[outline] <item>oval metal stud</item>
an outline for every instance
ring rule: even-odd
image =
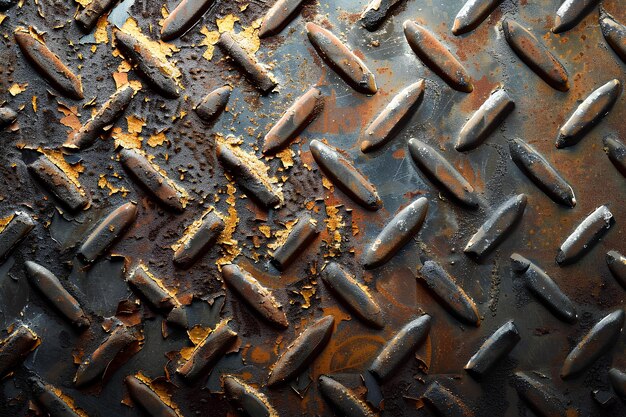
[[[467,33],[477,28],[495,9],[503,0],[468,0],[457,14],[452,27],[452,33],[457,36]]]
[[[388,104],[385,108],[371,123],[367,128],[362,137],[360,148],[363,153],[368,153],[378,149],[386,144],[397,134],[420,105],[423,100],[425,85],[424,79],[421,79],[415,83],[408,86],[398,93]]]
[[[560,128],[556,142],[556,148],[563,148],[575,145],[596,125],[608,114],[620,96],[622,89],[620,81],[615,79],[608,82],[590,94],[578,107],[563,126]]]
[[[446,82],[449,86],[458,91],[469,93],[473,91],[473,87],[472,80],[469,74],[459,61],[450,52],[430,31],[414,22],[407,19],[403,25],[405,37],[412,49],[424,64]]]
[[[186,197],[184,191],[180,187],[167,177],[162,169],[157,167],[150,162],[146,156],[134,149],[121,149],[119,152],[119,159],[121,163],[134,179],[159,202],[167,208],[176,212],[183,212],[186,204]]]
[[[137,213],[137,204],[133,202],[129,202],[120,206],[106,216],[90,234],[81,246],[77,254],[84,262],[91,263],[104,254],[117,240],[121,238],[128,228],[134,223]]]
[[[55,417],[86,417],[87,415],[84,411],[75,409],[68,401],[66,395],[61,392],[58,388],[48,384],[43,381],[37,376],[32,376],[27,380],[36,403],[42,407],[48,415]]]
[[[295,16],[304,0],[277,0],[274,4],[268,11],[263,19],[259,32],[259,38],[264,38],[279,34],[290,22]]]
[[[609,377],[609,381],[611,382],[612,386],[615,391],[622,399],[626,399],[626,373],[619,370],[615,368],[611,368],[608,373]]]
[[[418,274],[418,280],[423,282],[426,287],[430,289],[443,306],[457,318],[464,323],[478,327],[481,321],[479,313],[476,304],[444,269],[436,262],[428,260],[422,266]]]
[[[45,155],[41,155],[28,165],[29,172],[45,186],[45,189],[55,196],[61,204],[72,212],[76,212],[87,207],[90,202],[89,198],[80,184],[76,180],[70,179],[67,174]]]
[[[129,375],[124,380],[130,396],[133,401],[137,405],[151,416],[166,417],[180,417],[176,411],[166,404],[154,390],[144,382],[135,376]]]
[[[600,26],[604,37],[607,42],[616,53],[620,57],[625,64],[626,62],[626,26],[616,21],[613,16],[601,7],[600,14]]]
[[[606,261],[609,268],[611,272],[621,285],[626,289],[626,257],[620,253],[616,251],[612,250],[606,254]]]
[[[336,262],[331,262],[324,267],[321,272],[321,277],[324,282],[342,302],[348,305],[351,311],[355,313],[361,321],[374,328],[383,328],[385,323],[383,314],[379,306],[374,300],[370,294],[366,286],[356,281],[357,280]]]
[[[206,95],[194,109],[199,117],[204,121],[208,123],[214,122],[222,113],[226,108],[230,98],[232,90],[231,86],[223,86],[212,91]]]
[[[509,142],[509,148],[511,157],[515,164],[549,197],[555,202],[573,208],[576,204],[576,200],[573,189],[552,166],[548,161],[531,146],[520,139],[515,138]]]
[[[254,388],[240,379],[230,375],[226,375],[222,379],[224,390],[226,397],[236,409],[241,410],[243,415],[251,417],[278,417],[277,413],[269,403],[265,395],[264,395]]]
[[[272,293],[248,272],[236,265],[232,264],[222,265],[222,277],[225,284],[235,292],[254,310],[270,323],[280,328],[287,328],[289,323],[280,303],[275,298]]]
[[[0,341],[0,376],[4,376],[10,371],[21,364],[32,351],[34,351],[41,342],[40,338],[30,328],[22,324],[16,326],[9,334],[6,338]]]
[[[458,396],[454,394],[448,389],[435,381],[429,385],[423,395],[424,401],[438,413],[443,416],[458,417],[474,417],[474,413],[467,406]]]
[[[97,379],[103,377],[108,367],[119,354],[134,342],[138,340],[130,328],[123,325],[118,325],[108,336],[94,351],[81,362],[77,370],[73,381],[78,388],[96,382]]]
[[[96,25],[100,17],[114,6],[119,0],[92,0],[89,4],[76,15],[75,19],[83,31],[90,32]]]
[[[470,359],[467,363],[464,368],[470,374],[478,378],[482,377],[487,373],[502,359],[510,353],[521,339],[520,333],[512,320],[507,322],[486,339],[479,349]]]
[[[240,68],[251,83],[264,94],[270,93],[278,84],[273,78],[270,72],[241,46],[229,32],[225,32],[220,35],[219,40],[217,44],[224,54],[228,55]]]
[[[521,194],[512,197],[499,206],[490,216],[487,220],[470,239],[464,249],[464,253],[471,255],[478,259],[482,258],[489,253],[508,236],[513,228],[520,220],[524,213],[527,202],[527,198],[525,194]]]
[[[205,13],[213,4],[215,0],[181,0],[175,8],[167,17],[164,21],[161,31],[161,39],[164,41],[170,41],[179,37],[192,28],[201,18]]]
[[[609,135],[603,139],[604,147],[609,158],[614,165],[623,176],[626,177],[626,145],[621,141],[620,141],[616,135]]]
[[[428,200],[424,197],[420,197],[397,213],[389,222],[367,248],[364,253],[362,261],[363,268],[370,269],[375,268],[382,265],[388,261],[418,233],[424,223],[428,210]]]
[[[375,211],[381,208],[382,203],[375,188],[354,166],[354,165],[336,150],[317,140],[310,141],[310,149],[314,159],[321,168],[325,175],[329,177],[333,183],[352,199],[359,204],[367,209]]]
[[[51,85],[65,96],[77,100],[84,98],[81,80],[63,63],[57,55],[53,53],[33,30],[22,27],[18,27],[14,34],[16,42],[24,56],[29,60],[32,65]]]
[[[319,54],[333,70],[341,76],[347,84],[357,91],[364,94],[375,94],[377,90],[374,74],[370,71],[362,60],[358,57],[331,32],[314,23],[310,22],[306,24],[306,29],[309,40]]]
[[[540,268],[531,261],[516,253],[510,256],[512,266],[512,270],[523,278],[525,286],[549,309],[559,318],[565,322],[572,323],[576,322],[577,318],[576,308],[569,298],[564,294],[556,283]]]
[[[606,316],[592,327],[590,331],[584,336],[573,350],[569,354],[565,360],[560,374],[562,379],[565,379],[576,376],[590,366],[601,356],[611,349],[618,339],[621,333],[624,322],[624,312],[621,308]]]
[[[178,266],[184,268],[188,268],[208,251],[217,241],[225,226],[223,221],[214,211],[209,211],[196,221],[189,226],[185,231],[184,235],[175,245],[176,249],[173,258],[173,262]]]
[[[591,250],[596,243],[600,240],[612,225],[615,222],[612,214],[605,205],[599,207],[581,222],[567,239],[563,243],[560,247],[556,257],[556,262],[562,265],[573,263],[582,257]]]
[[[557,11],[552,32],[556,34],[564,32],[569,30],[576,26],[585,16],[591,12],[600,1],[601,0],[565,0],[561,5]]]
[[[569,90],[569,84],[567,71],[552,53],[531,33],[515,21],[507,18],[503,20],[502,26],[506,41],[511,48],[525,64],[549,85],[554,89],[565,92]]]
[[[282,202],[282,194],[278,188],[267,178],[266,171],[261,172],[254,164],[258,164],[266,170],[267,169],[260,160],[237,147],[217,141],[216,153],[218,159],[226,171],[230,173],[233,179],[243,190],[252,199],[266,209],[278,208]]]
[[[551,388],[531,377],[527,373],[519,371],[514,373],[514,386],[519,396],[538,416],[547,417],[565,417],[569,416],[568,411],[570,411],[561,397],[557,394]],[[572,415],[579,415],[577,413]]]
[[[371,0],[361,15],[359,21],[367,30],[371,32],[375,31],[380,27],[391,12],[393,8],[397,7],[403,0]]]
[[[11,216],[10,222],[0,229],[0,263],[7,259],[12,252],[28,235],[35,226],[35,222],[29,214],[19,211],[15,211]]]
[[[180,94],[178,83],[175,76],[175,68],[173,64],[160,58],[160,57],[154,54],[150,47],[144,41],[137,38],[114,27],[113,32],[115,40],[115,45],[129,62],[133,68],[141,76],[163,97],[171,99],[178,98]]]
[[[425,314],[407,324],[388,342],[369,367],[369,371],[381,381],[388,380],[402,364],[404,364],[410,355],[414,353],[417,349],[425,340],[430,330],[431,324],[431,317]]]
[[[331,336],[334,325],[334,316],[325,316],[307,327],[286,349],[280,356],[271,370],[268,382],[268,386],[274,386],[288,381],[294,378],[304,370],[321,352],[326,346]]]
[[[455,145],[455,149],[460,152],[472,150],[482,144],[486,138],[494,132],[515,108],[515,103],[504,89],[499,88],[495,90],[465,124],[460,132]]]
[[[442,155],[433,148],[420,140],[411,138],[408,143],[410,154],[417,167],[439,188],[444,190],[458,202],[470,208],[477,208],[479,205],[479,201],[474,189],[452,164],[445,159]]]
[[[325,375],[321,375],[318,380],[319,384],[319,388],[321,393],[331,406],[334,409],[341,415],[353,417],[374,417],[375,415],[366,404],[358,398],[348,389],[344,385],[333,379]]]
[[[313,87],[297,100],[282,116],[265,136],[264,140],[263,149],[263,154],[273,154],[285,147],[303,131],[317,116],[322,111],[324,102],[322,97],[321,92],[318,88]]]
[[[63,286],[57,277],[50,271],[44,267],[36,263],[29,261],[25,261],[25,267],[31,284],[66,318],[79,330],[89,327],[90,321],[78,302]]]
[[[63,144],[63,148],[69,151],[84,149],[92,145],[99,136],[103,133],[105,128],[113,124],[116,120],[120,118],[130,103],[135,93],[134,89],[128,84],[126,84],[117,90],[101,108],[92,116],[90,120],[86,123],[77,131]]]
[[[131,286],[135,290],[149,302],[151,306],[158,310],[165,312],[167,315],[166,319],[168,323],[174,324],[184,328],[188,328],[188,322],[186,312],[184,308],[173,293],[165,287],[163,283],[150,272],[145,265],[141,264],[134,268],[126,278],[126,280]]]
[[[298,219],[282,245],[271,254],[273,263],[279,271],[284,271],[317,237],[320,232],[317,227],[317,221],[311,217],[307,212]]]
[[[189,359],[175,371],[188,380],[195,380],[215,365],[215,364],[227,351],[235,342],[238,336],[236,332],[231,329],[226,320],[221,321],[223,322],[218,323],[214,330],[209,333],[195,348]]]
[[[3,128],[10,125],[16,121],[18,116],[16,111],[9,107],[3,106],[4,107],[0,107],[0,128]]]

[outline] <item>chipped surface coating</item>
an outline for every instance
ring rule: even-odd
[[[366,286],[360,283],[343,268],[335,262],[330,262],[321,272],[321,277],[324,282],[337,296],[342,301],[349,306],[351,310],[364,322],[369,325],[376,328],[380,328],[384,327],[384,316],[379,306],[370,294]]]
[[[139,151],[134,149],[123,149],[119,151],[119,158],[121,163],[136,181],[157,200],[166,207],[176,212],[182,212],[186,205],[186,196],[183,190],[167,177],[162,170],[149,161],[147,157]]]
[[[456,16],[452,28],[452,33],[458,36],[473,30],[481,24],[503,0],[467,0],[466,2]]]
[[[369,371],[376,376],[379,380],[384,381],[391,377],[395,372],[408,358],[425,340],[430,330],[431,324],[431,318],[427,313],[408,323],[388,342],[370,366]]]
[[[195,25],[202,16],[211,6],[214,2],[214,0],[181,0],[173,11],[168,16],[164,21],[161,31],[161,39],[167,41],[175,39],[181,36]]]
[[[268,11],[263,19],[259,32],[259,37],[262,38],[273,36],[281,32],[290,22],[294,17],[304,0],[277,0]]]
[[[367,269],[375,268],[384,264],[397,252],[409,242],[420,230],[425,220],[428,210],[428,200],[424,197],[420,197],[396,214],[387,224],[367,248],[363,256],[362,265]]]
[[[226,320],[224,320],[217,325],[195,348],[190,358],[181,366],[177,368],[176,372],[180,374],[188,380],[193,380],[198,378],[204,374],[221,358],[237,339],[237,333],[231,329]]]
[[[521,338],[517,328],[512,320],[504,324],[485,340],[478,350],[469,360],[465,366],[464,369],[474,376],[479,377],[483,376],[496,366],[497,362],[509,354],[518,343]]]
[[[337,72],[344,80],[348,84],[357,91],[364,94],[374,94],[378,91],[374,75],[367,67],[363,61],[357,56],[334,35],[329,31],[314,23],[310,22],[305,26],[309,40],[319,54],[335,72]]]
[[[556,148],[563,148],[572,146],[579,142],[588,132],[604,118],[613,107],[620,95],[622,90],[621,84],[619,80],[615,79],[608,82],[591,93],[577,108],[571,116],[560,129],[556,141]]]
[[[124,112],[130,103],[135,93],[130,84],[126,84],[118,89],[100,109],[75,133],[64,143],[63,147],[68,150],[79,150],[91,146],[100,135],[104,133],[104,129],[113,124]]]
[[[354,165],[336,150],[317,140],[313,140],[310,144],[310,149],[314,159],[321,168],[325,175],[329,177],[333,183],[357,203],[370,210],[377,210],[381,208],[382,203],[375,188],[354,166]]]
[[[405,123],[417,109],[423,100],[425,85],[424,79],[420,79],[419,81],[406,87],[395,96],[393,98],[385,108],[371,123],[365,131],[361,139],[361,152],[366,153],[379,149],[387,143],[401,130]]]
[[[22,52],[28,59],[34,67],[44,78],[64,95],[70,98],[78,100],[83,98],[83,90],[81,81],[43,42],[39,34],[30,29],[20,27],[15,30],[15,39]]]
[[[418,273],[418,281],[422,282],[452,314],[460,320],[467,324],[473,325],[479,327],[481,319],[476,304],[444,269],[436,262],[429,260],[423,264]]]
[[[180,417],[176,411],[163,402],[159,395],[145,383],[138,378],[132,375],[126,377],[124,381],[130,395],[131,399],[151,416],[166,417]]]
[[[323,100],[321,92],[318,88],[313,87],[299,98],[294,103],[282,116],[265,136],[264,140],[263,149],[263,154],[272,154],[286,146],[313,121],[323,108]]]
[[[552,166],[548,161],[531,146],[520,139],[516,138],[509,142],[509,150],[513,161],[539,188],[555,202],[573,208],[576,204],[576,199],[572,188]]]
[[[44,185],[46,190],[51,193],[67,208],[73,212],[83,209],[91,202],[78,182],[78,181],[70,177],[64,171],[45,155],[41,155],[34,161],[28,165],[29,171]]]
[[[25,265],[31,284],[41,292],[50,303],[78,329],[83,329],[90,326],[90,321],[78,302],[63,286],[57,277],[50,271],[44,267],[31,261],[27,261]]]
[[[458,202],[470,208],[477,208],[479,205],[478,198],[473,187],[470,184],[453,165],[449,162],[438,152],[433,148],[420,140],[413,138],[408,141],[408,146],[412,159],[420,170],[437,186],[447,192]]]
[[[322,394],[336,411],[342,415],[353,417],[374,417],[375,415],[370,409],[367,404],[359,399],[342,384],[335,380],[325,375],[321,375],[318,380],[320,390]]]
[[[222,267],[222,277],[226,285],[237,293],[251,307],[263,317],[267,321],[281,328],[285,328],[289,326],[286,316],[280,303],[274,298],[273,294],[248,272],[233,264],[229,264]]]
[[[464,152],[474,149],[480,145],[494,130],[498,128],[501,124],[514,109],[515,103],[504,89],[496,89],[472,116],[463,127],[459,133],[455,147],[457,151]]]
[[[11,253],[28,235],[35,226],[35,222],[29,214],[24,212],[19,211],[11,214],[9,222],[0,230],[0,262],[5,261]]]
[[[523,278],[525,286],[545,305],[561,319],[569,323],[574,323],[577,319],[576,308],[570,299],[565,295],[557,284],[540,268],[531,261],[516,253],[511,255],[512,270]]]
[[[511,19],[505,19],[502,23],[502,27],[507,43],[524,63],[549,85],[558,90],[564,92],[570,90],[567,71],[556,57],[530,32],[515,21]]]
[[[84,242],[79,249],[78,254],[85,262],[92,262],[105,253],[116,241],[122,237],[125,232],[136,219],[137,211],[137,204],[132,202],[121,205],[105,217],[99,225],[95,228]]]
[[[239,44],[232,34],[225,32],[221,34],[217,44],[225,54],[229,56],[241,69],[252,84],[264,94],[270,93],[278,84],[274,79],[271,73]]]
[[[462,92],[469,93],[473,91],[472,79],[466,70],[462,65],[450,52],[430,31],[414,22],[409,20],[403,23],[405,37],[413,50],[424,63],[427,66],[447,83],[452,88]]]
[[[243,415],[253,417],[277,417],[278,415],[265,396],[257,390],[240,379],[230,375],[223,376],[223,385],[226,396],[236,409],[242,410]]]
[[[176,247],[173,258],[175,264],[184,268],[188,268],[200,257],[214,246],[225,227],[223,220],[215,212],[211,211],[206,213],[197,221],[185,230],[185,234],[175,246]]]
[[[31,376],[28,381],[33,395],[37,403],[42,406],[45,411],[50,415],[56,417],[84,417],[85,413],[77,411],[66,399],[59,389],[48,384],[43,381],[37,376]]]
[[[573,263],[589,252],[608,230],[614,222],[613,215],[606,206],[600,206],[583,220],[561,245],[558,251],[556,259],[558,263],[563,265]]]
[[[278,270],[282,271],[286,269],[296,258],[303,251],[314,241],[319,233],[316,220],[312,218],[307,212],[300,217],[295,225],[291,230],[282,245],[272,253],[272,261]]]
[[[137,337],[133,334],[132,330],[122,324],[114,330],[111,333],[94,352],[87,356],[80,364],[76,372],[74,380],[75,385],[79,387],[95,382],[97,379],[102,377],[113,360],[125,349],[132,343],[137,341]]]
[[[132,66],[152,87],[164,97],[172,99],[180,96],[179,86],[176,77],[177,69],[169,62],[165,61],[153,52],[150,46],[143,40],[133,35],[118,29],[114,29],[113,32],[116,42],[117,47]]]
[[[470,239],[464,249],[465,254],[474,256],[479,259],[490,252],[505,238],[509,235],[517,222],[522,218],[527,202],[527,196],[524,194],[520,194],[507,200],[494,211],[487,220]]]
[[[286,349],[280,356],[271,370],[269,379],[267,383],[270,386],[277,385],[288,381],[294,378],[308,366],[320,353],[326,346],[332,333],[335,321],[333,316],[325,316],[308,326]]]
[[[41,342],[38,336],[30,328],[25,325],[21,324],[11,331],[8,336],[0,342],[0,376],[4,376],[9,371],[13,368],[20,365],[21,363]]]
[[[593,326],[589,331],[569,354],[565,360],[560,374],[562,379],[564,379],[577,376],[596,361],[601,356],[611,349],[618,339],[621,333],[624,322],[624,311],[620,309],[609,314]]]

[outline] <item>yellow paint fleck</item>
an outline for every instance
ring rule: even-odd
[[[24,83],[20,84],[19,83],[15,83],[8,89],[9,93],[13,96],[18,96],[16,95],[20,94],[26,90],[28,86],[28,83]]]
[[[258,227],[261,232],[266,238],[270,238],[271,236],[271,228],[267,225],[262,225]]]
[[[228,211],[228,216],[224,216],[217,212],[216,212],[222,219],[224,221],[225,227],[220,236],[218,242],[222,247],[224,254],[216,261],[219,271],[223,265],[230,263],[240,254],[241,250],[238,245],[238,241],[232,238],[239,222],[239,218],[235,207],[236,199],[235,194],[236,188],[229,183],[227,186],[227,191],[228,197],[226,201],[229,206]]]
[[[327,225],[327,229],[329,236],[329,240],[326,241],[329,251],[328,256],[336,256],[340,253],[342,238],[340,231],[345,225],[343,218],[339,213],[339,206],[326,206],[327,217],[324,221]]]
[[[38,97],[36,96],[32,96],[31,102],[33,110],[36,114],[38,108],[37,103]]]
[[[283,167],[287,169],[294,166],[294,162],[293,159],[294,153],[290,147],[286,148],[282,151],[276,154],[281,160]]]
[[[311,304],[310,302],[312,297],[316,294],[316,287],[311,285],[306,285],[305,287],[304,285],[300,291],[300,295],[304,298],[304,303],[303,303],[301,308],[306,309],[310,308]]]
[[[128,194],[129,190],[124,187],[117,187],[110,183],[104,174],[100,174],[98,182],[98,186],[102,189],[107,188],[109,189],[109,196],[115,194],[119,192],[121,192],[123,197],[124,197]]]
[[[2,233],[2,232],[15,216],[16,215],[12,214],[8,216],[0,219],[0,233]]]
[[[159,146],[166,142],[167,138],[163,130],[149,137],[147,143],[150,147],[154,147]]]
[[[141,134],[142,131],[144,126],[146,126],[146,121],[134,115],[128,115],[130,116],[126,116],[128,131],[128,133],[133,134]]]
[[[94,33],[94,36],[96,43],[100,44],[102,43],[107,44],[109,40],[108,36],[107,27],[108,24],[107,15],[103,15],[98,19]]]

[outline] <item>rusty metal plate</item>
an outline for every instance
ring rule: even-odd
[[[621,0],[518,1],[342,0],[189,0],[161,2],[132,0],[26,1],[0,1],[2,97],[0,175],[0,415],[105,416],[347,415],[352,416],[626,416],[626,339],[622,333],[626,282],[626,241],[622,224],[626,218],[626,100],[622,92],[626,65],[626,8]]]

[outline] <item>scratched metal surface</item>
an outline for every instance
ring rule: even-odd
[[[235,374],[264,393],[279,415],[334,415],[316,386],[319,375],[333,375],[383,416],[434,415],[419,399],[431,381],[440,381],[466,403],[477,416],[534,416],[512,386],[511,374],[516,371],[539,372],[580,416],[626,416],[626,404],[618,399],[606,410],[593,399],[593,390],[612,392],[606,371],[611,367],[626,369],[626,338],[622,335],[614,347],[579,377],[563,381],[558,374],[569,351],[600,318],[624,305],[624,291],[606,267],[605,253],[610,250],[626,251],[623,223],[626,218],[626,189],[623,178],[604,153],[601,139],[610,132],[626,139],[626,97],[622,95],[606,118],[577,145],[560,151],[553,146],[558,128],[589,93],[614,77],[624,81],[625,65],[607,45],[599,29],[597,8],[573,29],[557,36],[550,31],[559,1],[532,2],[505,0],[476,30],[456,38],[449,29],[463,1],[406,0],[375,33],[366,31],[357,22],[366,0],[308,1],[282,34],[262,41],[256,58],[270,65],[280,87],[264,98],[216,48],[212,61],[203,58],[201,26],[216,31],[216,20],[231,14],[239,18],[236,31],[263,16],[269,6],[265,1],[217,1],[189,33],[171,43],[181,49],[171,57],[182,73],[183,96],[174,100],[162,99],[145,84],[124,114],[144,119],[142,148],[173,178],[189,192],[191,200],[183,215],[166,212],[132,182],[117,160],[112,137],[78,153],[84,170],[78,178],[93,200],[90,208],[75,216],[57,210],[45,190],[32,181],[25,165],[33,152],[22,148],[59,148],[69,135],[57,100],[78,108],[83,123],[92,111],[81,106],[96,96],[96,109],[116,90],[113,76],[122,60],[111,53],[111,29],[134,17],[145,34],[157,38],[162,3],[123,1],[109,16],[108,43],[95,44],[93,37],[84,36],[73,20],[76,4],[42,0],[6,10],[2,30],[1,98],[18,111],[18,129],[5,129],[0,135],[0,217],[20,208],[35,216],[38,226],[0,268],[0,323],[3,329],[22,321],[40,337],[43,343],[0,383],[0,416],[34,414],[26,379],[32,371],[64,392],[89,416],[137,416],[142,412],[128,405],[124,377],[140,372],[168,387],[181,416],[237,414],[223,397],[219,379],[221,374]],[[187,271],[173,266],[171,246],[210,203],[227,214],[227,179],[215,156],[214,133],[240,135],[245,150],[261,155],[262,137],[296,98],[316,84],[326,97],[325,108],[292,145],[294,167],[284,168],[280,158],[264,159],[273,175],[284,177],[285,206],[266,213],[236,189],[237,228],[233,236],[241,251],[235,262],[249,266],[283,305],[291,326],[282,332],[265,324],[231,291],[223,288],[216,261],[224,255],[219,244]],[[175,353],[192,344],[183,329],[162,337],[162,317],[141,303],[136,314],[120,314],[121,301],[138,299],[123,280],[123,267],[141,261],[186,301],[190,324],[211,327],[228,317],[242,344],[218,362],[206,382],[187,384],[174,374]],[[72,382],[77,367],[72,356],[92,351],[106,334],[98,324],[115,315],[142,328],[144,346],[108,373],[103,384],[77,390]],[[384,205],[378,212],[367,212],[335,188],[325,187],[307,144],[317,138],[343,151],[376,187]],[[75,101],[48,94],[53,91],[25,60],[13,39],[14,28],[31,25],[45,32],[46,44],[82,78],[85,100]],[[433,145],[470,181],[485,202],[479,210],[470,211],[448,201],[415,169],[406,146],[412,136]],[[283,350],[314,318],[333,313],[337,325],[326,348],[294,383],[275,388],[265,387],[269,369]],[[365,272],[359,262],[365,247],[398,210],[421,195],[429,199],[429,212],[419,235],[381,268]],[[375,74],[379,90],[373,97],[357,93],[321,60],[309,42],[304,27],[306,21],[321,23],[352,48]],[[455,92],[416,58],[402,33],[402,21],[415,20],[442,40],[475,80],[472,94]],[[554,90],[533,73],[509,48],[497,23],[509,16],[530,29],[558,58],[569,72],[571,89],[565,93]],[[374,330],[363,325],[328,290],[317,276],[322,265],[329,260],[339,261],[365,282],[386,316],[385,329]],[[421,78],[427,79],[424,101],[401,132],[380,150],[366,155],[359,151],[359,138],[367,125],[401,89]],[[578,204],[572,210],[556,204],[525,177],[510,159],[507,140],[518,137],[533,145],[559,170],[575,191]],[[77,298],[92,318],[92,328],[82,335],[71,328],[29,284],[23,267],[26,260],[36,261],[76,287]],[[380,349],[404,324],[424,311],[434,318],[428,339],[380,389],[364,374]],[[461,325],[414,279],[424,258],[438,261],[476,302],[483,320],[479,328]],[[269,225],[273,233],[297,217],[311,200],[324,232],[281,274],[269,262],[267,238],[258,226]],[[509,256],[517,251],[546,270],[576,305],[579,321],[570,325],[559,320],[523,288],[511,270]],[[108,257],[85,269],[75,260],[76,250],[94,224],[115,207],[130,200],[139,202],[138,218]],[[460,128],[497,85],[503,85],[517,105],[511,116],[479,148],[459,154],[453,146]],[[461,250],[494,208],[518,192],[528,195],[528,205],[521,221],[494,252],[478,263]],[[606,203],[617,221],[602,240],[581,261],[562,267],[554,262],[558,247],[586,215]],[[487,336],[512,318],[517,326],[522,340],[485,378],[478,382],[462,369]],[[207,92],[228,83],[234,88],[228,110],[211,126],[204,125],[191,109]],[[626,9],[619,0],[602,2],[618,21],[626,22]],[[112,194],[98,185],[102,173],[115,186],[129,190]],[[147,144],[148,137],[165,129],[167,140],[154,148]],[[339,250],[331,248],[337,216],[341,216]],[[29,85],[15,97],[7,92],[14,83]],[[33,110],[32,96],[38,96],[37,112]],[[115,125],[127,129],[124,116]],[[339,213],[327,220],[335,205]]]

